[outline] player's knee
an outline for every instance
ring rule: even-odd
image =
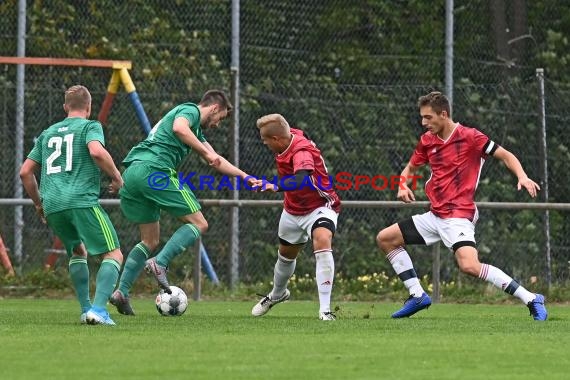
[[[384,237],[382,233],[383,231],[382,229],[381,232],[380,230],[376,236],[376,243],[379,248],[382,248],[383,240]]]
[[[324,232],[326,233],[313,234],[313,246],[315,250],[326,249],[330,249],[332,245],[332,233],[328,230]]]
[[[80,244],[73,249],[73,256],[77,257],[86,258],[87,258],[87,252],[83,244]]]
[[[376,242],[379,248],[386,253],[391,251],[395,248],[395,240],[391,234],[390,233],[389,229],[385,228],[378,233],[376,237]]]
[[[476,248],[475,247],[475,243],[471,241],[463,241],[453,244],[452,248],[454,251],[458,267],[459,267],[460,271],[466,274],[476,277],[480,274],[481,264],[479,261]]]
[[[153,238],[146,238],[142,240],[142,242],[148,249],[151,253],[155,251],[158,247],[159,243],[160,243],[159,238]]]
[[[206,233],[209,227],[208,221],[204,220],[193,224],[195,225],[195,226],[200,232],[202,234]]]
[[[123,257],[122,253],[120,249],[116,249],[114,250],[109,252],[102,257],[105,259],[111,259],[115,261],[120,265],[121,265],[123,261]]]
[[[480,269],[481,264],[476,260],[470,258],[468,259],[458,259],[457,262],[459,268],[461,272],[471,276],[477,277],[479,275]]]
[[[477,266],[473,263],[459,263],[458,265],[461,272],[468,275],[475,277],[479,276],[479,270]]]

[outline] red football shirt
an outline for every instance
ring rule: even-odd
[[[431,211],[440,218],[467,218],[473,221],[476,216],[477,209],[474,201],[474,197],[483,164],[488,154],[494,153],[498,146],[484,134],[476,129],[463,126],[457,123],[454,130],[447,140],[443,140],[439,137],[429,132],[424,133],[421,137],[411,158],[410,163],[414,166],[429,164],[431,168],[431,175],[425,186],[425,192],[431,203]]]
[[[302,186],[299,185],[297,190],[284,191],[284,209],[289,213],[295,215],[305,215],[310,213],[320,207],[327,207],[332,209],[338,213],[340,210],[340,199],[336,193],[320,151],[316,146],[315,143],[304,136],[303,131],[291,128],[291,132],[293,136],[291,143],[285,151],[275,156],[279,178],[294,176],[295,173],[300,170],[306,170],[310,172],[310,176],[304,179]]]

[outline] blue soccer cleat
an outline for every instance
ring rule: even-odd
[[[399,310],[393,314],[392,313],[392,318],[402,318],[409,317],[421,310],[429,308],[432,302],[430,297],[424,292],[420,297],[415,297],[412,295],[404,302],[404,306]]]
[[[109,325],[113,326],[117,324],[110,318],[108,311],[102,308],[91,308],[86,314],[86,320],[87,324],[94,325],[100,324],[103,325]]]
[[[547,319],[548,315],[547,311],[544,305],[545,304],[545,300],[544,296],[540,294],[536,294],[535,299],[529,302],[526,306],[529,308],[530,314],[533,318],[535,320],[543,321]]]

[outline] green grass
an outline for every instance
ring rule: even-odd
[[[563,379],[569,378],[570,306],[549,305],[550,319],[546,322],[534,322],[523,305],[473,305],[437,304],[409,319],[391,320],[389,314],[401,305],[381,303],[339,303],[339,320],[332,322],[318,321],[316,302],[290,302],[276,306],[265,318],[250,317],[252,302],[223,302],[211,301],[193,302],[182,317],[162,317],[157,314],[152,299],[138,299],[134,301],[137,317],[120,316],[111,308],[116,327],[80,325],[77,302],[70,300],[0,299],[0,378],[7,379],[294,379]]]

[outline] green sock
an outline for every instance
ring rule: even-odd
[[[120,264],[116,261],[112,259],[104,259],[101,264],[98,271],[96,281],[96,288],[93,305],[95,307],[102,308],[106,308],[106,304],[114,289],[119,276]]]
[[[118,289],[127,298],[135,280],[137,279],[145,265],[145,261],[149,258],[150,252],[148,248],[140,241],[130,252],[128,255],[123,268]]]
[[[81,306],[82,312],[86,312],[91,308],[89,284],[89,269],[87,263],[87,259],[75,256],[72,256],[69,260],[69,274],[76,292],[76,296]]]
[[[180,254],[195,242],[200,236],[200,231],[193,224],[185,224],[176,231],[168,241],[156,257],[157,263],[162,266],[167,267],[171,260]]]

